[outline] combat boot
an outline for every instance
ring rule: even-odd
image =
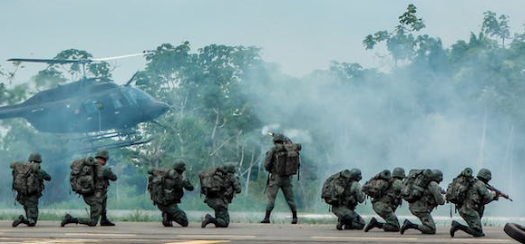
[[[400,234],[404,234],[404,232],[408,229],[418,229],[418,225],[416,224],[414,224],[407,219],[406,218],[400,230]]]
[[[453,237],[454,237],[456,230],[457,232],[460,228],[461,224],[460,225],[457,221],[453,220],[455,221],[452,221],[450,232],[450,236]]]
[[[267,209],[264,219],[259,223],[263,223],[266,224],[270,223],[270,219],[271,211],[268,211]]]
[[[456,221],[452,221],[452,225],[450,231],[450,236],[453,237],[454,237],[456,231],[461,230],[473,236],[474,237],[483,237],[485,236],[484,233],[480,233],[474,232],[467,226],[463,225]]]
[[[378,222],[376,218],[374,217],[373,217],[365,228],[364,231],[364,232],[368,232],[370,230],[374,228],[378,228],[382,229],[383,228],[383,224]]]
[[[164,226],[165,227],[173,227],[173,224],[171,220],[170,222],[170,220],[167,213],[163,213],[162,216],[162,223]]]
[[[27,224],[29,224],[27,220],[25,219],[23,215],[21,215],[12,223],[12,227],[16,227],[22,223]]]
[[[66,214],[64,218],[61,222],[61,227],[63,227],[68,224],[73,223],[78,224],[78,220],[77,218],[73,218],[71,215],[67,214]]]
[[[115,224],[109,221],[106,215],[102,215],[100,223],[100,226],[115,226]]]
[[[201,224],[201,228],[205,228],[208,224],[213,223],[214,225],[216,221],[215,218],[213,218],[210,214],[206,214],[205,218],[204,219]]]
[[[292,215],[292,220],[291,224],[297,224],[298,222],[297,213],[298,212],[294,211],[292,213],[293,217]]]
[[[342,218],[338,218],[338,222],[336,226],[336,229],[339,230],[343,230],[344,224],[342,220],[340,219]]]

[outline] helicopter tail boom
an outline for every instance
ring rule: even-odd
[[[14,105],[10,106],[0,107],[0,119],[8,119],[13,118],[24,117],[25,111],[22,109],[20,109],[20,105]]]

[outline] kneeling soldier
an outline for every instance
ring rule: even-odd
[[[207,213],[201,225],[202,229],[211,223],[218,227],[225,228],[229,226],[230,219],[228,211],[228,206],[235,195],[241,193],[241,187],[238,178],[235,176],[236,168],[234,164],[229,164],[201,172],[199,175],[201,186],[201,193],[205,195],[206,197],[204,201],[207,205],[215,211],[215,218],[208,214]]]
[[[52,177],[39,167],[42,162],[41,155],[37,153],[32,153],[29,157],[27,163],[13,163],[9,166],[13,169],[13,190],[17,191],[17,195],[16,200],[24,206],[26,218],[21,214],[12,224],[13,228],[22,223],[32,227],[36,225],[38,218],[38,203],[44,189],[44,185],[43,181],[50,181]]]
[[[396,209],[400,206],[402,202],[401,193],[403,186],[402,182],[405,176],[405,172],[404,169],[398,167],[393,170],[392,176],[386,179],[386,183],[384,189],[378,192],[378,197],[370,196],[373,197],[372,203],[373,209],[378,215],[384,219],[386,223],[379,223],[374,216],[370,221],[366,227],[364,231],[367,232],[373,228],[378,228],[382,229],[387,232],[396,232],[400,230],[400,225],[397,217],[395,214]],[[366,183],[363,187],[365,189],[367,185]]]
[[[109,159],[109,153],[105,149],[97,152],[95,157],[96,162],[91,157],[84,159],[74,161],[71,166],[71,184],[74,191],[81,194],[86,204],[88,204],[90,208],[90,218],[75,218],[68,214],[64,218],[61,223],[61,227],[71,223],[88,225],[89,226],[96,226],[100,220],[100,226],[116,226],[108,220],[106,207],[107,199],[107,188],[110,186],[109,181],[116,181],[117,177],[106,164]]]
[[[188,219],[186,213],[178,207],[184,194],[184,189],[192,192],[194,188],[188,179],[184,179],[183,173],[186,169],[184,161],[180,160],[173,165],[173,169],[167,170],[151,170],[148,172],[150,175],[148,183],[148,190],[154,203],[162,213],[162,224],[166,227],[173,227],[172,220],[184,227],[188,227]]]

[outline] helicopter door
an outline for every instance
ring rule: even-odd
[[[83,103],[83,108],[84,106],[87,115],[86,122],[86,126],[92,129],[98,130],[102,130],[102,117],[103,117],[102,113],[105,109],[105,107],[103,103],[99,101],[95,100],[88,100]]]

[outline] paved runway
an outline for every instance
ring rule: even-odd
[[[218,243],[287,243],[291,242],[302,243],[431,243],[518,243],[506,236],[501,227],[485,227],[486,238],[473,238],[463,233],[458,233],[456,238],[450,238],[447,227],[439,227],[437,235],[423,235],[413,230],[409,230],[403,235],[396,233],[386,233],[376,229],[368,233],[361,231],[337,231],[333,225],[287,225],[273,224],[269,225],[255,224],[232,224],[229,228],[219,229],[212,226],[205,229],[200,228],[197,223],[193,223],[187,228],[176,227],[166,228],[159,223],[127,223],[119,222],[116,227],[87,227],[80,225],[69,225],[61,229],[58,222],[48,221],[40,221],[36,227],[30,228],[23,226],[16,228],[11,228],[11,222],[5,221],[0,221],[0,243],[23,243],[27,244],[34,243],[166,243],[195,244]]]

